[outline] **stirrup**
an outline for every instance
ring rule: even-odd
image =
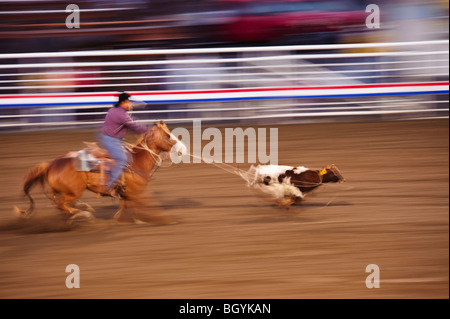
[[[101,188],[97,193],[97,198],[109,196],[115,198],[122,198],[120,197],[120,193],[117,189],[116,190],[117,186],[110,188],[109,188],[105,185],[101,187]]]
[[[121,197],[120,192],[117,188],[117,187],[114,188],[107,194],[114,198],[120,199]]]

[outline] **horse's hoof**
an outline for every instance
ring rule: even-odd
[[[111,221],[111,224],[114,225],[129,225],[133,223],[133,221],[120,219],[113,218]]]
[[[95,209],[93,207],[86,203],[80,202],[75,205],[76,208],[82,211],[86,211],[91,213],[93,214],[95,213]]]
[[[117,213],[113,216],[112,221],[112,223],[118,225],[128,225],[133,223],[134,221],[134,219],[133,219],[128,216],[126,216],[122,213]]]
[[[95,218],[93,214],[87,211],[79,211],[81,212],[77,213],[70,217],[71,222],[76,221],[86,221],[93,222]]]
[[[150,225],[150,224],[144,221],[138,219],[134,219],[134,223],[138,225]]]
[[[176,221],[171,220],[167,221],[161,221],[147,222],[137,219],[135,219],[134,222],[135,224],[140,225],[158,226],[160,226],[175,225],[179,223]]]

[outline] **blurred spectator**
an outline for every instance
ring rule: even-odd
[[[39,51],[56,51],[147,47],[152,48],[191,47],[218,45],[255,44],[304,44],[335,43],[345,32],[368,32],[364,22],[368,14],[365,10],[367,5],[374,1],[366,0],[184,0],[116,0],[112,1],[100,0],[80,0],[76,2],[81,11],[80,16],[81,27],[77,29],[68,29],[65,24],[67,2],[56,0],[30,1],[2,1],[0,37],[3,41],[2,52],[16,52]],[[392,1],[380,0],[375,3],[381,8],[382,30],[393,28],[392,41],[414,39],[448,38],[448,0],[419,1],[415,0]]]

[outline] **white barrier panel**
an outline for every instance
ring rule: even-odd
[[[448,76],[448,40],[436,41],[391,43],[266,47],[190,49],[180,50],[132,50],[73,52],[0,54],[0,79],[0,127],[99,124],[107,109],[115,102],[119,91],[127,91],[142,104],[135,112],[141,121],[150,121],[146,116],[153,114],[172,122],[183,122],[194,119],[217,121],[227,120],[272,119],[310,117],[369,116],[381,114],[403,116],[448,117],[448,109],[443,102],[448,100],[449,87]],[[352,52],[361,49],[377,52]],[[333,109],[328,111],[324,105],[332,105]],[[322,51],[312,54],[304,51]]]
[[[144,103],[211,102],[218,102],[238,100],[243,100],[309,98],[335,98],[348,97],[371,96],[408,95],[435,94],[448,94],[449,90],[449,82],[431,82],[428,83],[390,84],[346,86],[303,87],[291,88],[264,88],[221,90],[185,91],[146,92],[138,91],[132,93],[133,97]],[[4,95],[0,97],[0,106],[3,107],[69,106],[90,105],[113,105],[117,98],[117,93],[102,93],[98,94],[54,94],[50,95],[46,94],[36,95]]]

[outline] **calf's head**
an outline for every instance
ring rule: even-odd
[[[322,177],[322,182],[325,183],[334,182],[343,183],[345,180],[338,168],[333,164],[326,167],[319,171],[319,173]]]

